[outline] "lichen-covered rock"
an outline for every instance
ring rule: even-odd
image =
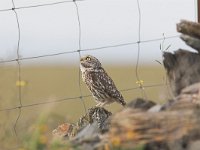
[[[196,22],[187,21],[185,20],[181,20],[181,22],[177,24],[177,31],[181,33],[182,33],[181,38],[181,39],[186,42],[185,43],[193,48],[199,52],[200,50],[200,24]]]
[[[174,52],[175,53],[165,52],[163,54],[164,59],[163,62],[164,66],[167,72],[168,77],[171,88],[175,96],[179,95],[182,89],[195,83],[200,82],[200,53],[199,55],[200,49],[200,25],[199,23],[182,20],[181,22],[177,24],[177,31],[181,33],[182,33],[181,38],[183,40],[187,43],[186,44],[190,46],[195,50],[198,52],[191,52],[186,50],[180,49]]]
[[[195,83],[200,82],[200,55],[197,53],[191,52],[184,50],[180,49],[172,53],[168,52],[164,52],[163,56],[164,58],[163,63],[165,68],[167,72],[167,75],[169,80],[170,86],[174,95],[174,96],[178,96],[180,93],[182,89]]]
[[[162,106],[161,110],[170,110],[187,109],[192,109],[200,107],[200,83],[197,83],[193,84],[181,90],[180,94],[172,100],[168,101],[167,103]]]
[[[107,119],[113,114],[105,109],[106,108],[100,107],[91,107],[93,108],[89,108],[87,114],[86,114],[80,118],[77,124],[77,125],[80,129],[86,126],[95,122],[98,124],[96,124],[97,126],[100,130],[100,131],[105,132],[103,131],[108,130],[108,125],[109,125],[107,121]]]
[[[138,145],[143,145],[143,149],[154,150],[156,149],[171,150],[177,149],[178,147],[182,150],[189,145],[191,141],[200,139],[200,120],[199,115],[200,111],[199,109],[187,110],[169,111],[165,111],[154,113],[137,111],[129,108],[120,111],[114,115],[111,121],[111,127],[109,131],[107,136],[109,140],[109,144],[118,147],[123,147],[124,149],[128,149],[132,148],[133,149],[138,147]]]
[[[70,138],[74,136],[74,130],[76,130],[76,126],[72,124],[68,123],[64,123],[60,125],[58,127],[52,131],[53,136],[56,138]]]

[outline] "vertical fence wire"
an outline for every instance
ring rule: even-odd
[[[200,0],[197,0],[197,8],[196,6],[197,12],[197,21],[200,22]]]
[[[76,0],[73,0],[76,10],[77,17],[78,23],[79,38],[78,40],[79,46],[78,52],[79,56],[79,61],[81,57],[81,52],[80,52],[82,47],[81,46],[81,32],[82,34],[81,28],[81,24],[78,5],[76,2]],[[78,83],[79,84],[78,87],[79,85],[80,99],[83,105],[85,113],[87,112],[86,107],[86,106],[83,96],[81,86],[81,72],[79,68]]]
[[[15,5],[14,0],[12,0],[12,4],[13,8],[12,9],[15,15],[16,19],[17,26],[18,32],[17,51],[16,49],[17,56],[16,63],[17,61],[18,71],[18,81],[16,82],[16,86],[18,86],[18,98],[19,102],[18,111],[19,109],[18,115],[15,121],[14,126],[14,131],[17,138],[18,136],[17,131],[16,127],[17,129],[17,124],[19,119],[20,119],[21,114],[22,102],[22,96],[21,92],[22,94],[21,89],[22,91],[20,84],[21,82],[21,70],[20,55],[20,51],[19,47],[20,48],[21,32],[19,20],[18,15],[15,9]],[[17,85],[18,83],[19,85]]]
[[[141,16],[142,18],[141,14],[141,10],[139,0],[137,0],[138,16],[138,37],[137,48],[138,46],[137,53],[137,57],[135,69],[135,73],[137,80],[137,82],[136,82],[139,86],[141,90],[143,98],[147,99],[147,97],[143,84],[144,81],[140,79],[138,71],[139,64],[140,58],[140,51],[141,35]]]
[[[199,0],[195,0],[193,1],[194,5],[194,21],[198,22],[197,10],[198,6],[198,2],[197,1]]]

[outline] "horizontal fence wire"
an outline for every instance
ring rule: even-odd
[[[162,38],[158,38],[146,40],[143,41],[143,40],[135,42],[125,43],[113,45],[109,45],[100,47],[94,47],[85,49],[75,50],[63,52],[53,53],[51,54],[41,55],[30,57],[23,57],[12,59],[5,60],[1,60],[0,63],[4,63],[15,62],[19,60],[23,61],[24,60],[28,60],[41,58],[46,57],[51,57],[61,55],[71,54],[74,53],[78,53],[82,51],[94,51],[103,49],[107,49],[116,47],[120,47],[132,45],[135,45],[139,43],[145,43],[159,41],[163,40],[163,36]],[[164,38],[166,39],[170,39],[177,38],[180,36],[178,35],[174,35],[172,36],[168,36]]]
[[[65,3],[74,2],[74,0],[70,1],[63,1],[51,3],[41,4],[37,5],[25,6],[15,7],[15,9],[23,9],[34,8],[48,6],[61,4]],[[9,8],[7,9],[0,9],[0,12],[10,11],[14,8]],[[78,1],[86,1],[84,0],[75,0]]]
[[[17,7],[14,2],[14,0],[10,0],[12,1],[12,8],[5,9],[1,9],[0,12],[12,11],[14,12],[17,24],[18,36],[18,44],[16,52],[17,53],[17,57],[13,59],[3,60],[0,61],[0,64],[8,63],[13,62],[17,62],[18,68],[18,80],[20,83],[21,79],[21,61],[24,61],[34,59],[44,58],[48,57],[52,57],[60,55],[65,55],[75,53],[81,57],[81,52],[86,51],[96,51],[104,49],[134,45],[137,45],[137,59],[135,69],[135,74],[138,81],[142,80],[141,79],[139,74],[138,71],[140,59],[140,44],[145,43],[159,41],[163,40],[163,38],[164,37],[145,40],[141,40],[141,24],[142,22],[141,9],[140,5],[139,0],[137,0],[138,10],[138,16],[139,14],[138,23],[138,41],[108,45],[98,47],[94,47],[82,49],[81,44],[81,21],[80,17],[78,4],[75,2],[82,1],[88,1],[86,0],[79,0],[63,1],[36,5],[24,6]],[[17,12],[16,10],[25,9],[35,8],[40,7],[50,6],[62,4],[66,4],[64,3],[74,3],[76,10],[78,24],[77,24],[79,44],[78,49],[70,51],[64,50],[66,51],[56,50],[54,51],[60,51],[60,52],[49,54],[35,56],[29,57],[20,57],[19,53],[20,51],[20,23]],[[84,95],[82,94],[81,83],[81,73],[79,68],[78,82],[79,90],[80,95],[72,97],[67,97],[56,99],[50,101],[46,99],[41,99],[39,103],[23,104],[22,101],[21,90],[21,86],[18,86],[18,97],[19,103],[17,106],[5,108],[0,109],[0,112],[12,111],[15,110],[19,109],[19,110],[14,126],[15,135],[17,135],[17,123],[21,116],[21,113],[22,109],[33,107],[55,103],[59,103],[72,100],[80,100],[82,103],[85,112],[86,114],[86,106],[84,100],[85,98],[92,97],[92,95]],[[158,87],[167,86],[167,84],[165,83],[159,83],[157,84],[150,84],[148,85],[138,84],[138,86],[124,89],[120,89],[121,92],[127,92],[137,90],[142,90],[142,95],[143,93],[144,98],[148,98],[145,92],[145,88],[154,88]],[[168,36],[164,38],[166,39],[179,38],[179,35],[172,35],[174,36]],[[20,148],[19,147],[18,145],[16,149]]]
[[[20,107],[21,108],[23,108],[35,106],[48,104],[55,103],[57,103],[65,101],[74,100],[78,100],[82,98],[80,97],[85,98],[92,97],[91,93],[90,95],[86,95],[71,97],[64,98],[52,100],[52,101],[47,100],[43,100],[43,102],[29,104],[25,105],[12,107],[10,108],[0,109],[0,112],[7,111],[9,111],[17,109]],[[145,88],[150,88],[159,87],[166,86],[166,84],[160,83],[156,84],[154,84],[146,85],[142,86]],[[124,92],[126,92],[140,89],[141,88],[137,86],[137,87],[128,88],[124,89],[120,89],[119,91]],[[40,102],[42,100],[41,98]]]

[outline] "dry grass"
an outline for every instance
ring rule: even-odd
[[[21,79],[26,82],[26,85],[22,87],[22,104],[25,105],[58,99],[80,96],[78,75],[79,71],[78,67],[56,66],[31,66],[27,67],[22,67]],[[64,101],[51,104],[22,108],[22,112],[19,120],[17,124],[17,129],[18,135],[23,141],[26,134],[34,132],[34,128],[38,121],[38,119],[43,112],[46,112],[46,123],[48,127],[47,131],[49,136],[51,135],[51,131],[59,124],[66,122],[76,122],[81,115],[85,113],[80,99],[73,99],[75,100]],[[16,86],[17,76],[17,67],[3,66],[0,70],[1,77],[0,82],[0,109],[18,106],[19,102],[18,97],[18,87]],[[120,90],[135,87],[137,87],[134,66],[122,66],[118,67],[110,66],[106,66],[105,68],[110,76],[111,76]],[[13,130],[13,126],[17,117],[19,110],[14,110],[12,111],[0,112],[1,121],[0,122],[0,131],[1,133],[0,138],[1,144],[0,149],[5,149],[5,145],[8,147],[12,147],[16,144],[12,141],[16,140]],[[144,81],[144,86],[153,84],[164,83],[165,73],[162,66],[153,67],[151,66],[140,66],[138,71],[140,79]],[[149,99],[155,100],[159,102],[163,102],[167,99],[165,96],[166,88],[164,85],[163,87],[145,88],[145,91]],[[142,96],[140,88],[139,89],[121,92],[126,100],[129,101],[137,97],[141,97]],[[107,109],[113,112],[118,110],[122,107],[116,103],[111,106],[107,106]],[[85,99],[86,107],[88,108],[95,105],[91,97]],[[88,95],[89,93],[85,85],[81,82],[81,87],[83,95]],[[13,145],[8,143],[13,142]]]

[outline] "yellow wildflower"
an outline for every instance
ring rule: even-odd
[[[143,80],[140,80],[136,81],[136,83],[137,84],[141,87],[143,86],[144,82]]]
[[[27,82],[25,81],[16,81],[16,86],[21,86],[22,87],[27,85]]]

